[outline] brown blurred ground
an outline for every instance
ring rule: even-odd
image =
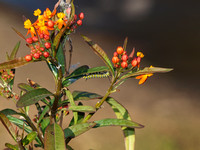
[[[197,83],[199,83],[199,79],[192,73],[192,80],[189,75],[189,71],[194,72],[187,67],[199,66],[199,64],[193,64],[189,62],[182,66],[173,66],[173,64],[180,64],[174,61],[177,57],[175,56],[167,62],[163,62],[160,64],[166,64],[167,67],[176,67],[191,70],[183,72],[189,76],[182,75],[177,71],[165,74],[158,74],[153,76],[143,85],[139,86],[137,83],[138,81],[134,79],[128,81],[120,87],[120,92],[113,94],[113,96],[129,110],[133,120],[142,124],[145,125],[145,128],[136,130],[136,150],[177,150],[200,149],[199,140],[200,140],[199,129],[200,123],[199,116],[200,112],[199,108],[200,104]],[[124,37],[114,34],[108,34],[100,32],[93,32],[78,30],[76,34],[72,36],[74,47],[73,60],[73,64],[81,63],[80,65],[86,64],[92,67],[104,65],[102,61],[95,55],[83,41],[80,36],[81,33],[86,35],[101,45],[104,50],[108,52],[109,57],[112,57],[112,53],[118,45],[122,45]],[[120,150],[124,149],[123,138],[120,128],[116,127],[111,128],[107,127],[94,130],[93,129],[71,141],[71,146],[77,150],[114,150]],[[0,58],[1,62],[5,61],[5,51],[11,52],[15,44],[21,39],[12,31],[11,27],[13,26],[24,34],[27,32],[23,29],[23,23],[21,20],[21,12],[9,11],[3,6],[0,10],[0,47],[1,53]],[[22,82],[26,82],[27,77],[39,83],[44,87],[52,91],[54,90],[54,82],[52,77],[44,63],[34,63],[17,69],[16,76],[15,85]],[[69,88],[71,91],[76,90],[81,90],[104,94],[107,88],[109,83],[108,79],[95,79],[86,81],[82,79]],[[111,109],[105,103],[104,107],[91,119],[96,120],[103,118],[115,117]],[[2,125],[0,125],[0,149],[4,149],[4,143],[9,141],[13,143],[15,141],[10,141],[10,137]],[[8,107],[15,108],[14,104],[11,101],[1,98],[0,105],[0,110]],[[143,49],[142,42],[140,43],[134,39],[134,34],[129,40],[129,50],[136,44],[138,49]],[[144,53],[147,52],[146,57],[148,61],[143,62],[143,66],[148,65],[161,65],[155,60],[155,64],[150,60],[154,57],[149,58],[149,51],[144,49]],[[25,46],[24,40],[22,41],[20,50],[17,56],[24,56],[30,52]],[[160,61],[170,56],[163,56],[162,52],[158,52]],[[160,39],[156,39],[162,44],[164,41]],[[152,56],[154,46],[152,48],[150,56]],[[191,54],[190,57],[196,57],[196,55]],[[185,63],[185,59],[183,59],[181,63]],[[163,48],[167,45],[163,44]],[[94,104],[93,102],[88,104]],[[16,87],[14,88],[18,91]]]

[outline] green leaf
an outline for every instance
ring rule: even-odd
[[[112,108],[116,115],[118,119],[122,119],[131,120],[130,116],[127,110],[118,102],[114,99],[110,97],[109,96],[106,100],[106,101]],[[135,140],[135,129],[133,128],[126,127],[122,127],[122,129],[124,136],[126,150],[134,150]]]
[[[97,67],[89,68],[87,71],[87,73],[93,73],[100,72],[104,72],[109,71],[109,68],[105,66],[101,66]]]
[[[48,113],[50,109],[49,106],[45,106],[45,107],[40,115],[39,119],[37,123],[39,125],[42,120],[47,113]]]
[[[11,54],[9,58],[11,60],[15,59],[16,57],[16,55],[20,46],[20,40],[16,45],[11,53]]]
[[[29,127],[25,121],[26,120],[22,120],[12,116],[8,115],[7,117],[9,120],[11,122],[18,126],[19,128],[23,129],[24,127],[24,130],[28,133],[30,133],[32,131],[30,127]]]
[[[89,67],[87,65],[83,65],[85,66],[82,66],[73,71],[70,75],[65,78],[62,83],[63,85],[63,86],[67,87],[79,79],[82,78],[85,73],[87,73],[87,71]]]
[[[38,88],[40,89],[36,89],[29,91],[22,96],[20,98],[17,102],[16,106],[19,107],[23,107],[28,106],[34,104],[43,99],[49,96],[50,96],[54,95],[46,89],[44,88]]]
[[[98,99],[103,97],[95,93],[92,93],[84,91],[74,91],[72,94],[75,101],[80,100],[85,100]]]
[[[6,52],[6,60],[9,61],[10,59],[8,52]]]
[[[82,65],[84,66],[81,66],[76,69],[67,77],[65,79],[63,82],[63,84],[65,84],[65,80],[72,78],[78,77],[81,76],[81,77],[86,74],[89,68],[87,65]]]
[[[72,110],[74,113],[74,111],[79,112],[87,112],[92,113],[96,111],[96,109],[94,107],[90,106],[69,106],[69,110]]]
[[[74,101],[73,97],[70,91],[67,89],[66,92],[68,98],[71,105],[72,106],[76,106],[75,102]],[[74,123],[75,124],[77,124],[78,118],[78,113],[73,111]]]
[[[90,68],[86,65],[82,66],[73,71],[67,78],[66,76],[66,79],[79,76],[83,76],[90,73],[102,72],[109,71],[109,68],[105,66],[96,67]]]
[[[7,117],[9,120],[9,121],[13,123],[17,126],[22,129],[24,129],[24,131],[28,133],[32,132],[32,128],[31,130],[30,126],[27,125],[25,121],[26,120],[22,120],[12,116],[8,115]],[[41,142],[38,137],[36,137],[36,140],[40,146],[41,144],[42,146]]]
[[[81,76],[77,76],[79,77],[71,78],[67,79],[63,81],[63,86],[66,87],[67,87],[79,79],[83,77]]]
[[[44,150],[65,150],[65,145],[64,134],[62,129],[59,125],[55,123],[56,124],[52,124],[47,127],[45,133],[45,137]]]
[[[24,57],[19,57],[21,58],[16,58],[16,59],[5,62],[0,64],[0,69],[11,69],[23,66],[29,63],[33,62],[34,61],[27,62]]]
[[[16,141],[17,137],[14,129],[11,123],[7,117],[5,117],[7,116],[2,113],[0,113],[0,119],[4,126],[15,141]]]
[[[73,138],[84,133],[92,128],[97,124],[93,122],[89,122],[91,123],[82,123],[71,126],[65,129],[64,130],[64,134],[66,139],[69,138]]]
[[[65,26],[65,27],[61,29],[59,33],[55,36],[53,43],[54,49],[55,47],[55,52],[57,53],[58,48],[60,44],[61,39],[65,32],[67,28],[67,26]]]
[[[95,93],[91,93],[83,91],[75,91],[72,93],[74,101],[84,100],[88,100],[99,99],[103,97]],[[63,101],[58,105],[60,106],[65,105],[70,102],[69,101],[68,99]]]
[[[23,34],[18,31],[13,27],[12,28],[22,39],[26,40],[26,39],[23,35]]]
[[[93,50],[104,62],[107,66],[112,74],[113,76],[114,74],[114,70],[111,62],[110,61],[110,60],[107,55],[102,48],[98,45],[94,43],[93,42],[92,40],[87,37],[82,35],[82,36],[85,41]]]
[[[58,70],[56,66],[50,61],[46,61],[47,64],[49,68],[53,74],[56,79],[57,79],[58,75]]]
[[[22,138],[22,142],[23,146],[30,144],[37,136],[37,132],[35,131],[33,131],[27,135],[26,136],[23,140]]]
[[[1,111],[0,112],[1,113],[2,113],[7,116],[8,115],[15,115],[19,114],[19,115],[21,114],[12,109],[5,109]]]
[[[45,130],[50,123],[50,118],[48,117],[44,118],[43,118],[40,124],[41,124],[41,129],[44,135],[45,131]]]
[[[64,75],[66,71],[65,72],[66,65],[65,67],[66,64],[65,59],[65,55],[63,50],[62,43],[60,43],[58,49],[56,56],[57,59],[59,64],[61,65],[61,69],[63,74]]]
[[[78,119],[77,123],[81,123],[85,116],[85,113],[81,112],[78,112]],[[74,116],[70,122],[69,126],[75,125],[74,124]],[[78,106],[82,106],[84,105],[80,102],[79,101]]]
[[[5,146],[10,149],[13,150],[19,150],[18,146],[17,145],[13,145],[9,143],[6,143]]]
[[[33,90],[34,90],[34,88],[27,84],[23,83],[20,83],[16,86],[18,86],[18,88],[26,92]]]
[[[63,86],[67,87],[68,86],[73,83],[87,74],[91,73],[102,72],[109,71],[109,68],[105,66],[96,67],[92,68],[90,68],[86,65],[85,65],[83,66],[82,66],[73,71],[72,73],[63,80]]]
[[[142,128],[143,126],[135,122],[129,120],[121,119],[116,119],[110,118],[112,119],[106,119],[95,121],[93,122],[97,123],[95,127],[94,125],[94,128],[100,127],[111,126],[120,126],[134,128]]]
[[[157,73],[163,73],[168,72],[174,70],[170,68],[165,68],[155,67],[149,68],[151,67],[146,67],[142,70],[141,70],[131,73],[129,73],[121,77],[119,80],[122,80],[127,78],[134,77],[140,75],[148,74]]]

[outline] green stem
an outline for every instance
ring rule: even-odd
[[[92,113],[90,113],[86,116],[82,122],[85,123],[99,110],[105,101],[112,92],[114,86],[113,86],[117,80],[118,78],[118,74],[119,76],[118,72],[110,86],[105,95],[101,100],[101,101],[96,104],[95,106],[96,112]]]
[[[40,140],[42,144],[43,147],[44,145],[44,140],[41,133],[40,132],[35,126],[32,122],[30,118],[29,119],[29,115],[28,117],[24,112],[24,116],[23,117],[25,118],[29,125],[32,129],[32,130],[37,132],[38,136],[38,137]]]
[[[56,115],[58,104],[58,102],[60,98],[62,86],[62,80],[63,76],[62,72],[61,67],[59,67],[58,74],[58,78],[56,84],[56,89],[55,98],[51,111],[51,123],[56,122]],[[55,121],[52,120],[53,118],[54,120]]]

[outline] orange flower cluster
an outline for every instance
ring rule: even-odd
[[[113,63],[116,68],[120,68],[120,67],[124,69],[130,70],[136,67],[138,67],[139,70],[141,59],[142,57],[143,59],[144,55],[142,52],[137,52],[137,57],[133,57],[135,50],[133,49],[132,53],[128,56],[126,51],[120,46],[118,47],[117,48],[116,52],[114,52],[112,60]],[[139,84],[143,84],[147,79],[149,77],[153,75],[154,74],[146,74],[138,76],[137,75],[136,79],[140,79]],[[152,67],[153,66],[149,67],[152,68]]]
[[[134,49],[133,52],[128,56],[126,51],[120,46],[118,47],[117,48],[116,52],[114,52],[113,56],[112,61],[115,67],[118,68],[121,66],[123,68],[128,68],[128,66],[131,62],[132,67],[134,67],[138,66],[139,69],[140,62],[142,57],[143,58],[144,56],[142,52],[137,52],[137,57],[133,58],[134,53]]]
[[[51,52],[52,42],[50,38],[51,37],[51,33],[57,33],[54,31],[60,31],[62,28],[67,26],[67,31],[70,33],[74,31],[77,27],[78,26],[82,25],[82,19],[84,18],[84,14],[82,13],[79,14],[79,19],[77,22],[77,16],[75,15],[72,21],[67,17],[69,17],[71,12],[68,8],[65,12],[58,12],[57,14],[55,9],[52,13],[48,7],[43,13],[43,15],[40,9],[35,10],[34,12],[34,16],[38,18],[37,19],[33,24],[28,18],[24,23],[24,28],[28,30],[27,35],[30,34],[32,36],[26,39],[27,45],[31,48],[31,52],[30,54],[25,56],[25,60],[28,61],[34,60],[42,58],[46,58],[50,56]]]

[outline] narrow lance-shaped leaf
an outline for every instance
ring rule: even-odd
[[[62,83],[63,85],[63,86],[67,87],[79,79],[82,78],[83,74],[85,74],[87,71],[89,67],[87,65],[83,65],[85,66],[82,66],[73,71],[70,75],[65,78]]]
[[[23,129],[28,133],[30,133],[32,131],[30,127],[31,126],[28,126],[26,122],[24,121],[26,120],[22,120],[12,116],[8,115],[7,117],[9,120],[11,122],[20,128]]]
[[[74,71],[67,77],[66,78],[66,79],[79,76],[83,76],[83,75],[91,73],[102,72],[109,71],[109,68],[105,66],[96,67],[90,68],[86,65],[82,66],[78,68]]]
[[[84,133],[92,128],[97,124],[93,122],[89,122],[91,123],[82,123],[71,126],[65,129],[64,130],[64,134],[66,139],[69,138],[73,138]]]
[[[15,141],[16,141],[17,138],[16,135],[15,131],[11,123],[7,117],[2,113],[0,113],[0,119],[4,126]]]
[[[20,83],[16,86],[18,86],[18,88],[26,92],[33,90],[34,90],[34,88],[27,84],[23,83]]]
[[[74,100],[85,100],[98,99],[102,98],[102,96],[98,94],[94,93],[92,93],[84,91],[75,91],[72,93]]]
[[[69,106],[69,110],[75,111],[78,112],[85,112],[92,113],[96,111],[97,110],[93,107],[91,106]]]
[[[65,56],[62,43],[60,43],[58,49],[56,56],[58,61],[61,66],[62,73],[65,74],[66,71],[65,70],[66,67]]]
[[[69,78],[63,81],[63,86],[66,87],[67,87],[78,80],[79,79],[83,77],[81,76],[77,76],[79,77]]]
[[[16,55],[19,49],[20,45],[20,40],[16,45],[11,53],[10,57],[8,58],[11,60],[15,59],[16,57]]]
[[[85,65],[83,66],[82,66],[73,71],[71,74],[64,79],[63,84],[66,88],[67,87],[74,82],[86,75],[90,73],[102,72],[109,71],[109,68],[105,66],[90,68],[86,65]]]
[[[9,61],[10,59],[10,57],[7,51],[6,54],[6,60]]]
[[[39,125],[42,120],[47,113],[48,113],[50,109],[49,106],[46,105],[41,114],[40,115],[39,119],[37,123]]]
[[[13,150],[19,150],[19,147],[17,145],[13,145],[9,143],[6,143],[5,146],[10,149]]]
[[[168,72],[174,70],[170,68],[166,68],[154,67],[145,67],[144,69],[131,73],[129,73],[121,77],[119,80],[122,80],[127,78],[134,77],[140,75],[146,74],[159,73],[163,73]]]
[[[127,110],[118,102],[114,99],[110,97],[106,99],[106,101],[112,108],[116,115],[118,119],[122,119],[131,120],[130,116]],[[133,128],[126,127],[122,127],[122,130],[124,134],[125,139],[123,140],[125,140],[125,144],[126,150],[134,150],[135,140],[135,129]]]
[[[103,97],[95,93],[92,93],[84,91],[75,91],[72,93],[74,101],[84,100],[88,100],[99,99]],[[59,106],[61,106],[65,105],[69,103],[69,99],[65,100],[59,103]]]
[[[25,120],[22,120],[12,116],[8,115],[7,117],[9,120],[11,122],[17,126],[22,129],[26,132],[28,133],[32,132],[32,128],[31,130],[30,126],[28,126]],[[41,142],[38,137],[36,137],[36,141],[37,141],[39,145],[42,145]]]
[[[84,112],[78,112],[78,119],[77,123],[78,123],[82,122],[83,118],[84,120],[85,114]],[[73,117],[70,122],[69,126],[75,125],[74,124],[74,117]],[[79,101],[78,106],[82,106],[84,105],[80,102]]]
[[[17,102],[17,107],[23,107],[28,106],[34,104],[43,99],[49,96],[50,96],[54,95],[46,89],[44,88],[38,88],[40,89],[36,89],[29,91],[22,96],[20,98]]]
[[[101,67],[97,67],[89,68],[87,71],[87,73],[93,73],[100,72],[104,72],[109,71],[109,68],[105,66],[99,66]]]
[[[102,48],[98,45],[94,43],[93,42],[92,40],[85,36],[82,36],[86,42],[93,50],[104,62],[108,67],[110,70],[113,76],[114,74],[114,70],[111,62],[110,61],[110,60],[107,55]]]
[[[26,40],[26,39],[23,35],[23,34],[18,31],[13,27],[12,28],[22,39]]]
[[[54,124],[49,125],[46,130],[45,133],[45,137],[44,150],[65,150],[65,145],[64,134],[62,129],[58,124],[54,123]]]
[[[58,75],[58,70],[56,66],[56,64],[55,66],[52,62],[47,59],[47,61],[46,62],[49,68],[53,74],[56,79],[57,79]]]
[[[134,128],[142,128],[143,126],[138,123],[128,120],[122,119],[118,119],[109,118],[105,119],[96,121],[93,122],[97,123],[95,127],[94,125],[94,128],[100,127],[111,126],[120,126]]]
[[[37,132],[35,131],[32,132],[27,135],[26,136],[23,140],[22,138],[22,142],[23,146],[30,144],[37,136]]]
[[[72,106],[76,106],[75,102],[74,101],[73,97],[70,91],[67,89],[66,92],[68,98],[71,105]],[[73,110],[74,124],[77,124],[78,118],[78,112],[74,112]]]
[[[27,62],[24,57],[19,57],[21,58],[16,58],[16,59],[1,63],[0,65],[0,69],[11,69],[23,66],[32,62],[34,61]]]
[[[59,46],[61,42],[61,39],[65,32],[70,22],[69,20],[67,24],[67,25],[59,31],[59,32],[55,37],[53,43],[54,49],[55,47],[55,52],[54,53],[56,54]]]
[[[68,76],[67,76],[63,82],[64,85],[65,83],[65,81],[70,78],[79,77],[77,76],[82,76],[87,73],[87,72],[89,68],[87,65],[82,65],[84,66],[81,66],[76,69]]]
[[[50,118],[49,117],[45,117],[45,119],[44,117],[40,123],[40,125],[43,135],[45,133],[45,129],[50,125]]]
[[[7,116],[8,115],[19,115],[17,114],[21,115],[21,114],[12,109],[3,109],[5,110],[1,110],[0,113],[2,113]]]

